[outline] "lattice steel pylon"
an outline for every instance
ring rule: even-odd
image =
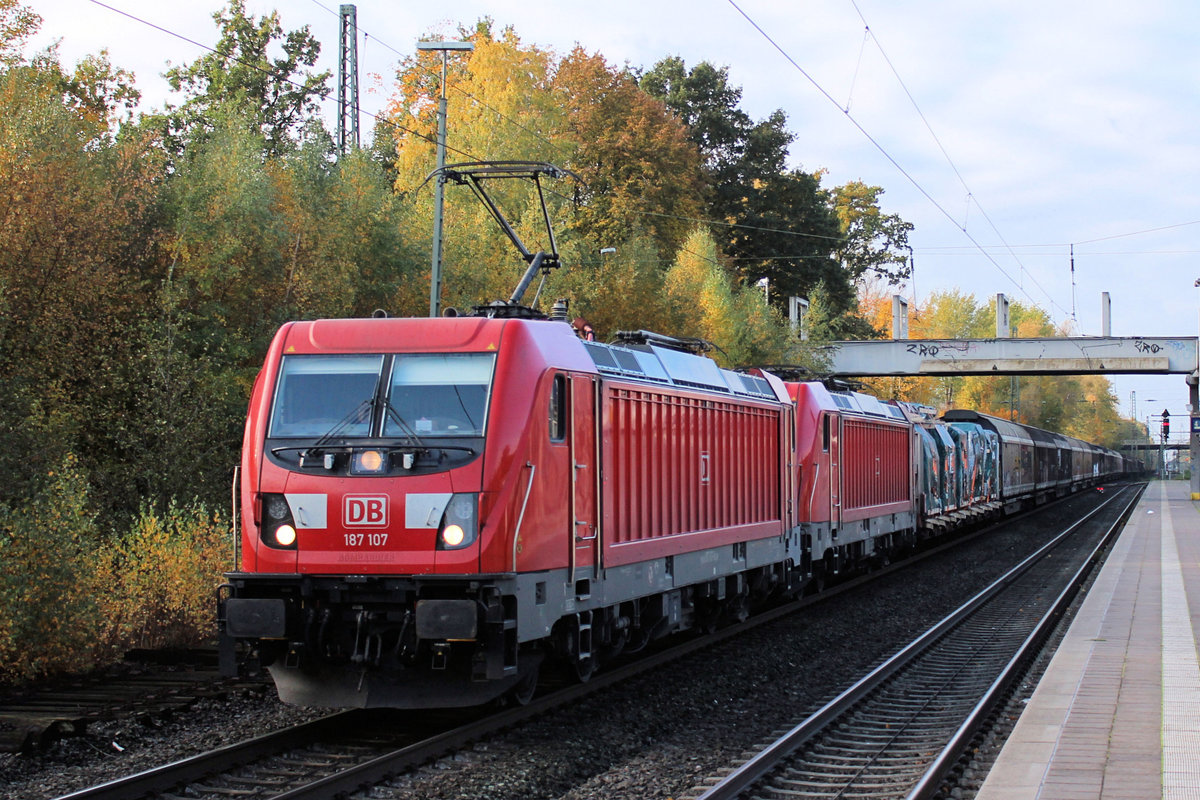
[[[345,152],[352,147],[358,147],[360,142],[358,117],[359,101],[356,5],[343,3],[340,7],[340,29],[339,62],[337,142],[339,152]]]

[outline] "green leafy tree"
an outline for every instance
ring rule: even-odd
[[[277,155],[293,147],[292,138],[308,119],[317,113],[319,102],[327,96],[330,72],[312,72],[321,48],[307,26],[284,34],[277,11],[256,19],[246,15],[244,0],[231,0],[226,8],[213,15],[221,35],[215,50],[186,65],[171,67],[164,73],[171,88],[187,97],[179,107],[168,106],[165,124],[168,145],[173,152],[180,152],[187,141],[213,133],[222,119],[248,123],[262,135],[267,155]],[[269,51],[278,45],[283,56],[272,58]]]
[[[134,87],[134,75],[128,71],[113,66],[105,49],[98,54],[87,56],[77,64],[73,74],[63,77],[68,104],[88,119],[106,124],[111,130],[122,124],[131,124],[134,110],[141,99],[141,92]]]
[[[911,253],[908,243],[908,236],[915,227],[895,214],[885,214],[880,210],[879,198],[885,192],[882,188],[855,181],[833,189],[834,208],[839,221],[843,238],[838,250],[838,258],[854,282],[870,275],[878,276],[891,285],[898,285],[911,276],[909,261]]]
[[[753,126],[750,118],[739,107],[742,90],[729,84],[727,69],[718,69],[709,62],[702,62],[689,71],[681,57],[674,56],[662,60],[642,76],[640,84],[644,91],[663,100],[671,111],[676,114],[688,129],[689,136],[697,145],[704,159],[704,167],[714,175],[725,173],[732,176],[745,153],[748,132]]]
[[[870,383],[878,393],[941,407],[964,407],[1043,428],[1114,448],[1131,438],[1131,421],[1121,420],[1109,380],[1101,375],[1061,376],[1009,376],[923,377],[900,379],[876,379]],[[915,308],[910,323],[910,336],[915,339],[988,339],[995,335],[995,300],[983,307],[974,296],[951,290],[933,293],[923,305]],[[1050,337],[1060,335],[1044,310],[1013,301],[1009,308],[1014,338]],[[882,317],[883,297],[873,298],[875,319]]]
[[[272,210],[272,184],[262,162],[263,136],[232,120],[215,128],[204,140],[192,143],[182,155],[168,192],[168,208],[174,230],[169,241],[170,261],[165,276],[169,291],[204,330],[198,332],[217,349],[228,347],[233,340],[256,336],[273,327],[287,314],[282,308],[284,263],[289,250],[287,233],[277,225]]]
[[[835,317],[855,308],[855,289],[835,257],[835,248],[841,238],[837,220],[832,210],[828,192],[820,187],[820,176],[796,170],[767,177],[745,187],[738,225],[728,230],[729,252],[745,282],[749,283],[768,278],[773,304],[784,309],[787,296],[811,297],[821,287],[825,302]]]
[[[331,160],[333,143],[323,129],[315,128],[296,152],[267,163],[274,227],[284,231],[281,271],[274,279],[282,282],[279,304],[285,316],[329,316],[368,315],[378,307],[394,313],[405,288],[424,263],[424,252],[416,253],[401,234],[407,228],[406,209],[392,191],[390,174],[365,151],[357,150]]]
[[[599,253],[582,240],[571,241],[566,244],[563,255],[568,266],[556,279],[553,298],[564,297],[570,301],[572,317],[581,316],[591,323],[599,340],[606,340],[620,330],[646,329],[671,333],[675,328],[664,289],[665,264],[659,258],[657,244],[648,234],[624,240],[610,253]]]
[[[661,99],[688,126],[688,135],[701,151],[708,188],[706,217],[729,227],[716,231],[724,255],[730,260],[744,284],[754,284],[763,278],[769,279],[772,303],[782,312],[790,295],[809,296],[820,286],[832,320],[854,311],[854,291],[849,274],[842,270],[836,257],[843,235],[829,192],[820,187],[821,174],[787,169],[788,148],[794,139],[786,128],[786,115],[778,110],[756,124],[738,107],[742,90],[729,84],[728,71],[703,62],[689,71],[680,57],[661,60],[641,78],[642,89]]]

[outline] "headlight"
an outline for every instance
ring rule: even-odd
[[[437,548],[441,550],[461,549],[473,543],[478,536],[478,493],[459,493],[452,496],[444,511],[439,529]]]
[[[295,544],[297,536],[295,528],[292,525],[284,524],[275,529],[274,536],[277,543],[283,547],[290,547]]]
[[[388,461],[387,455],[383,451],[371,449],[353,452],[351,464],[351,475],[375,475],[382,474],[387,471]]]
[[[442,533],[442,541],[446,546],[451,548],[460,547],[466,539],[466,534],[462,527],[456,524],[452,524],[445,527]]]
[[[261,532],[262,540],[267,546],[278,549],[295,549],[297,540],[297,533],[291,509],[284,494],[272,493],[263,493],[260,500],[264,513],[264,518]]]

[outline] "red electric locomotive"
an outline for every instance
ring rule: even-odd
[[[479,316],[457,318],[324,320],[286,324],[275,337],[252,392],[240,471],[241,571],[229,574],[220,601],[222,643],[252,642],[286,702],[335,707],[474,705],[505,694],[530,696],[543,658],[552,657],[584,679],[605,657],[672,632],[745,614],[752,595],[799,588],[799,534],[792,518],[794,409],[782,381],[724,370],[676,340],[639,332],[611,345],[582,341],[561,321]]]
[[[913,427],[899,407],[880,403],[876,398],[859,393],[832,392],[820,382],[786,383],[797,410],[798,519],[803,533],[804,571],[820,584],[847,568],[890,557],[893,552],[911,544],[919,526],[918,479]]]

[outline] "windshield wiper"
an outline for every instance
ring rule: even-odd
[[[344,432],[347,427],[354,421],[361,421],[361,415],[364,410],[373,409],[374,399],[366,399],[361,402],[314,443],[305,450],[306,454],[319,451],[332,440]]]
[[[287,446],[272,448],[271,452],[275,454],[290,450],[300,450],[301,461],[308,457],[315,457],[327,451],[348,452],[354,448],[349,444],[341,443],[332,448],[328,445],[344,432],[348,426],[357,420],[361,422],[361,416],[365,409],[370,409],[373,416],[376,399],[372,398],[361,402],[327,432],[311,445],[299,446]],[[433,445],[425,441],[403,417],[390,401],[383,400],[385,413],[398,427],[404,441],[402,447],[413,450],[415,455],[428,454],[435,450],[440,451],[453,450],[475,455],[477,451],[471,447],[438,443]],[[379,439],[363,440],[364,447],[370,440],[378,443]]]
[[[390,400],[385,398],[383,401],[386,415],[398,425],[401,431],[413,447],[425,450],[429,449],[428,444],[423,441],[418,433],[413,428],[403,417],[391,402]]]
[[[414,446],[427,453],[433,450],[453,450],[465,452],[475,456],[476,450],[470,447],[457,445],[449,445],[440,443],[431,444],[422,439],[412,426],[407,422],[390,401],[384,399],[386,415],[400,427],[401,431]]]

